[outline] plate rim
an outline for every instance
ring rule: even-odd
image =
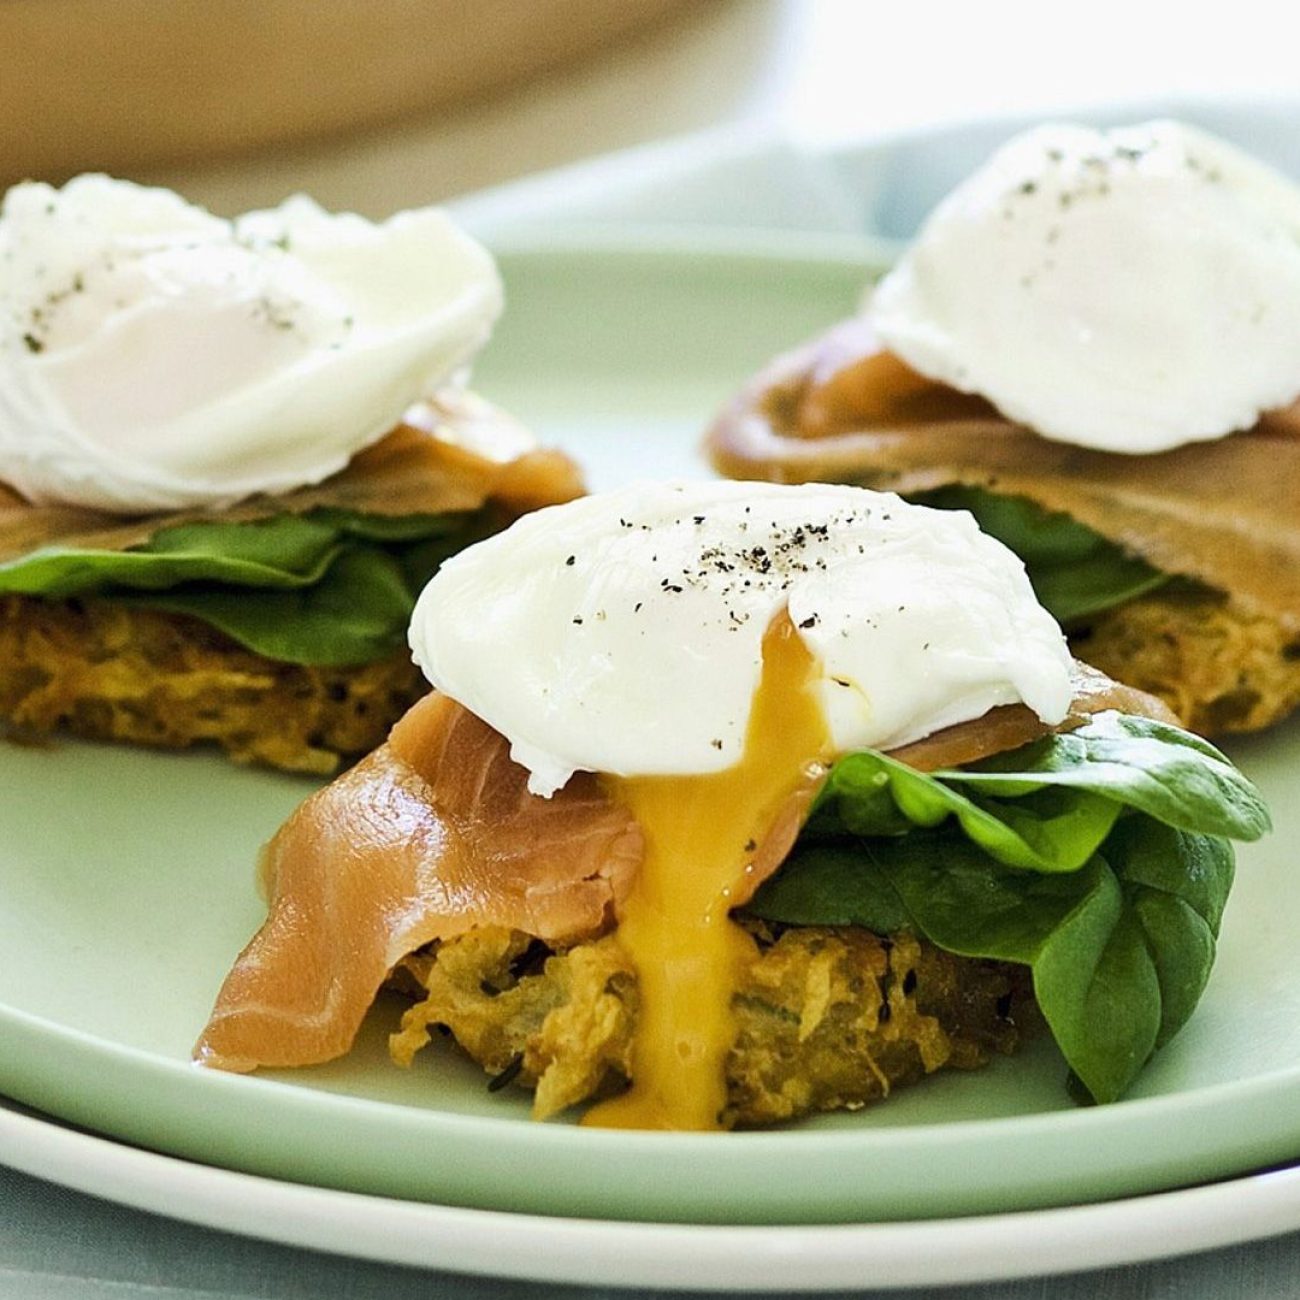
[[[995,1140],[1009,1126],[1021,1130],[1063,1126],[1092,1130],[1129,1122],[1107,1117],[1157,1110],[1216,1108],[1227,1100],[1267,1101],[1278,1086],[1300,1088],[1300,1064],[1237,1080],[1230,1080],[1182,1092],[1149,1097],[1127,1098],[1105,1105],[866,1130],[812,1130],[789,1127],[740,1130],[727,1134],[728,1144],[770,1148],[775,1156],[786,1146],[839,1148],[869,1137],[871,1146],[911,1148],[920,1134],[924,1143],[942,1146],[967,1138]],[[293,1093],[306,1106],[323,1112],[391,1108],[395,1104],[340,1092],[297,1087],[287,1079],[206,1069],[194,1063],[176,1060],[51,1021],[0,1001],[0,1029],[8,1022],[72,1050],[88,1050],[173,1076],[196,1075],[213,1082],[202,1086],[238,1089],[249,1083]],[[523,1123],[515,1118],[474,1115],[433,1109],[414,1112],[450,1128],[463,1128],[477,1138],[483,1129],[538,1134],[542,1142],[581,1142],[594,1148],[627,1144],[629,1156],[670,1144],[684,1148],[683,1157],[706,1152],[717,1157],[717,1135],[707,1133],[596,1129],[574,1126]],[[21,1104],[34,1105],[13,1094],[0,1094],[0,1108],[7,1095]]]
[[[1095,1203],[1013,1213],[856,1224],[762,1226],[648,1222],[541,1216],[378,1197],[266,1178],[153,1152],[11,1109],[0,1099],[0,1162],[34,1177],[166,1218],[304,1249],[420,1268],[552,1283],[760,1292],[857,1289],[869,1264],[872,1287],[886,1290],[1043,1277],[1199,1253],[1300,1231],[1300,1164],[1199,1186]]]

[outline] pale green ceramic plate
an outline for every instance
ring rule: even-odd
[[[1271,800],[1279,826],[1271,840],[1243,851],[1214,981],[1192,1024],[1146,1071],[1128,1102],[1080,1111],[1066,1101],[1063,1063],[1048,1043],[976,1074],[938,1077],[870,1110],[771,1133],[715,1135],[622,1134],[529,1123],[523,1096],[487,1094],[482,1073],[447,1051],[430,1050],[409,1073],[387,1065],[382,1042],[398,1008],[378,1007],[357,1050],[343,1063],[253,1079],[198,1071],[187,1055],[228,965],[261,919],[251,873],[256,849],[311,787],[302,781],[233,767],[213,755],[169,755],[80,745],[0,750],[0,1090],[68,1120],[150,1147],[291,1180],[471,1206],[612,1218],[787,1223],[932,1217],[1074,1203],[1225,1176],[1300,1155],[1300,898],[1290,866],[1300,831],[1300,727],[1234,748]],[[512,307],[478,374],[478,387],[587,460],[597,486],[635,475],[699,471],[692,448],[700,426],[736,383],[775,352],[843,315],[855,302],[866,271],[861,261],[776,254],[552,247],[503,257]]]

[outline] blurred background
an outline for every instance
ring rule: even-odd
[[[1239,0],[1230,7],[1091,0],[1090,4],[875,2],[871,0],[0,0],[0,183],[28,177],[54,180],[90,168],[167,184],[223,213],[270,204],[298,189],[326,204],[377,216],[637,143],[707,128],[774,129],[817,144],[838,143],[903,128],[1013,112],[1054,113],[1120,100],[1197,95],[1273,98],[1300,91],[1289,16],[1274,0]]]

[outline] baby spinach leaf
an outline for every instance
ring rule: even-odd
[[[931,779],[985,796],[1011,797],[1053,786],[1104,796],[1147,813],[1170,826],[1245,840],[1256,840],[1271,827],[1269,814],[1257,790],[1229,760],[1209,742],[1171,724],[1109,710],[1093,715],[1086,724],[962,769],[934,772]]]
[[[191,616],[209,624],[254,652],[276,661],[326,666],[345,666],[370,662],[396,651],[403,643],[415,597],[398,560],[377,547],[346,548],[318,582],[298,589],[250,589],[194,584],[148,594],[117,593],[109,597],[119,603]]]
[[[0,566],[0,591],[59,599],[121,587],[154,590],[192,581],[219,582],[248,587],[297,587],[319,581],[344,544],[338,529],[305,516],[283,515],[268,520],[245,523],[193,523],[162,529],[142,546],[124,552],[47,547]]]
[[[1256,788],[1210,742],[1169,724],[1108,709],[1072,731],[1050,735],[1018,749],[963,768],[921,773],[877,751],[864,750],[841,757],[832,767],[804,833],[811,838],[900,835],[915,827],[933,827],[954,816],[968,837],[1005,864],[1042,871],[1078,869],[1104,840],[1123,808],[1139,809],[1174,827],[1246,840],[1258,839],[1272,824]]]
[[[1165,724],[1111,712],[1097,715],[1083,726],[965,768],[922,774],[871,750],[849,755],[834,764],[809,822],[782,869],[761,887],[747,909],[770,922],[805,925],[859,925],[881,934],[910,930],[959,955],[1020,963],[1031,968],[1037,1001],[1071,1069],[1095,1100],[1120,1097],[1144,1062],[1186,1022],[1205,988],[1235,862],[1228,838],[1255,839],[1269,827],[1268,813],[1255,787],[1209,743]]]
[[[391,517],[325,507],[303,515],[286,514],[252,522],[203,521],[162,528],[143,545],[121,552],[48,547],[0,566],[0,591],[58,599],[86,597],[189,615],[208,623],[249,649],[276,660],[303,664],[340,665],[368,663],[401,647],[418,592],[444,559],[488,530],[485,512]]]
[[[836,762],[819,797],[814,834],[845,831],[858,836],[894,836],[915,827],[932,828],[953,817],[969,838],[1002,863],[1045,872],[1074,871],[1084,864],[1106,837],[1122,809],[1122,803],[1091,791],[1054,789],[1016,790],[1009,800],[986,796],[982,791],[965,792],[875,751],[860,751]]]

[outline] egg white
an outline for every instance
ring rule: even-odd
[[[327,478],[399,422],[407,408],[453,376],[485,341],[502,306],[502,288],[491,256],[436,208],[402,213],[381,224],[325,212],[306,197],[229,222],[190,205],[172,193],[90,174],[57,189],[33,182],[10,189],[0,215],[0,478],[34,502],[64,502],[128,513],[225,506],[258,492],[277,493]]]
[[[637,485],[538,511],[446,562],[427,586],[414,611],[409,640],[429,681],[510,738],[513,757],[530,771],[530,790],[549,796],[579,770],[630,776],[707,774],[738,763],[761,670],[763,634],[784,610],[818,663],[817,693],[837,750],[900,745],[1003,704],[1024,702],[1049,724],[1062,720],[1068,708],[1070,657],[1060,630],[1036,600],[1021,563],[1008,549],[979,531],[970,515],[912,506],[893,495],[844,486],[701,482]]]
[[[883,344],[920,372],[960,390],[984,395],[1007,416],[1051,439],[1112,452],[1148,455],[1252,426],[1261,412],[1287,404],[1300,395],[1300,187],[1208,133],[1174,122],[1155,122],[1109,131],[1062,125],[1040,127],[1011,140],[939,205],[897,267],[878,285],[867,310]]]

